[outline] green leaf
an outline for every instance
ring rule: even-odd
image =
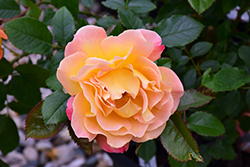
[[[77,0],[71,0],[69,4],[69,1],[67,0],[51,0],[52,4],[57,8],[59,9],[60,8],[64,6],[68,9],[76,21],[78,19],[79,5],[79,1]]]
[[[0,0],[0,18],[12,18],[16,16],[20,13],[20,9],[18,3],[17,3],[13,0]]]
[[[246,71],[236,68],[227,68],[222,70],[221,70],[217,73],[216,74],[214,78],[214,91],[228,91],[236,89],[242,86],[246,83],[250,82],[250,76],[247,75]]]
[[[119,23],[117,23],[115,27],[109,35],[117,36],[124,31],[124,30],[123,26]]]
[[[41,9],[35,5],[32,1],[28,0],[19,0],[24,6],[29,8],[28,12],[26,14],[27,16],[32,17],[36,19],[38,19],[41,13]]]
[[[204,160],[204,162],[198,162],[197,166],[200,167],[205,167],[209,165],[212,159],[211,155],[208,153],[209,148],[209,144],[201,144],[203,145],[199,145],[200,154],[201,154]]]
[[[75,28],[74,19],[71,14],[67,9],[66,7],[61,7],[56,13],[53,18],[52,25],[52,31],[56,40],[57,41],[59,45],[64,46],[70,41],[73,39],[73,36]]]
[[[235,158],[235,154],[234,149],[232,145],[233,144],[229,144],[220,139],[217,139],[210,151],[209,153],[216,159],[222,159],[220,158],[227,160],[234,160]]]
[[[154,156],[156,155],[157,147],[155,140],[148,140],[148,141],[141,144],[138,149],[138,156],[142,158],[146,163]]]
[[[9,103],[8,102],[8,107],[12,109],[14,111],[21,115],[28,114],[34,106],[36,104],[32,103],[28,103],[21,101],[15,102],[17,101],[13,101]],[[30,100],[32,100],[31,98]]]
[[[84,6],[88,8],[92,8],[94,3],[94,0],[81,0],[81,2]]]
[[[0,83],[0,111],[5,107],[5,103],[4,105],[6,99],[7,93],[7,89],[5,85],[1,82]]]
[[[157,8],[156,7],[155,4],[147,0],[133,0],[129,1],[128,5],[128,9],[132,10],[137,13],[145,13],[153,10]]]
[[[45,124],[54,124],[60,122],[67,121],[68,119],[68,118],[66,114],[66,104],[70,96],[71,95],[65,94],[64,94],[62,90],[57,90],[47,97],[46,98],[43,104],[42,109],[42,113],[44,120]]]
[[[59,64],[64,57],[64,51],[62,50],[58,50],[55,55],[54,55],[49,63],[48,68],[51,72],[52,74],[55,73],[56,73],[57,69],[59,65]]]
[[[71,126],[69,122],[68,125],[68,130],[70,135],[74,142],[78,144],[78,146],[79,146],[85,150],[83,151],[86,151],[90,156],[92,153],[92,149],[93,141],[89,142],[88,138],[79,138],[75,135],[74,131]]]
[[[224,134],[224,139],[223,141],[229,144],[234,144],[237,139],[238,139],[239,135],[239,133],[236,127],[237,125],[236,120],[227,120],[224,124],[226,131],[225,136]],[[241,119],[239,119],[239,120],[241,124]],[[247,122],[247,123],[249,127],[249,122]]]
[[[201,93],[194,90],[188,90],[190,91],[185,91],[183,96],[181,97],[179,105],[177,110],[179,111],[183,111],[188,109],[191,108],[197,108],[206,104],[212,100],[214,98],[210,96],[207,96]]]
[[[212,73],[220,69],[221,66],[220,65],[218,61],[212,60],[208,60],[204,61],[200,66],[200,69],[203,71],[205,71],[209,68],[211,68],[211,71]]]
[[[236,63],[237,57],[237,53],[235,52],[228,52],[230,53],[226,53],[220,60],[220,62],[221,64],[226,63],[232,66]]]
[[[121,20],[124,25],[125,26],[129,29],[133,29],[144,28],[144,26],[142,20],[130,10],[128,9],[119,9],[118,12],[118,16],[120,20]]]
[[[7,76],[13,72],[13,68],[11,64],[3,57],[0,61],[0,78],[6,77]]]
[[[193,9],[195,10],[200,14],[202,13],[210,7],[215,1],[216,0],[188,0],[188,1]]]
[[[187,127],[192,131],[194,131],[200,135],[207,136],[219,136],[225,133],[225,129],[223,125],[220,121],[219,119],[212,115],[212,114],[200,111],[201,112],[196,112],[189,117],[187,121]]]
[[[249,89],[246,94],[246,100],[249,110],[250,108],[250,89]]]
[[[240,0],[222,0],[222,4],[223,10],[224,13],[228,13],[229,11],[233,9],[238,5],[239,1]]]
[[[173,60],[174,61],[178,62],[182,54],[182,50],[177,48],[167,48],[167,51],[169,55]]]
[[[55,72],[54,74],[49,77],[46,81],[47,86],[51,89],[53,90],[57,90],[62,89],[62,85],[61,84],[58,80]]]
[[[10,41],[11,41],[13,45],[26,52],[31,53],[38,53],[43,54],[49,51],[52,47],[52,36],[46,25],[39,21],[32,18],[24,17],[20,18],[18,18],[4,24],[5,29]]]
[[[181,118],[180,114],[176,112],[174,115],[172,115],[170,120],[168,120],[166,127],[161,135],[161,141],[163,145],[171,156],[179,161],[185,161],[192,160],[192,158],[196,159],[198,161],[204,161],[199,153],[198,148],[194,139]]]
[[[168,47],[172,47],[183,46],[195,40],[199,36],[201,32],[204,27],[203,25],[194,19],[187,16],[179,15],[174,15],[170,17],[170,18],[162,20],[157,26],[155,31],[159,33],[162,38],[162,43]]]
[[[54,10],[52,9],[54,8],[49,8],[49,7],[45,9],[44,12],[43,23],[47,25],[51,25],[52,23],[53,18],[55,14]]]
[[[103,27],[105,27],[115,25],[117,24],[117,21],[111,16],[106,16],[108,17],[103,17],[98,20],[97,23],[99,25]]]
[[[199,42],[195,44],[191,47],[190,52],[190,53],[192,57],[196,57],[201,56],[205,54],[212,48],[213,44],[208,42]]]
[[[177,160],[176,160],[170,156],[168,156],[168,160],[171,167],[196,167],[197,166],[197,162],[195,160],[184,162],[180,162]]]
[[[189,89],[194,88],[196,80],[197,73],[195,69],[190,69],[185,75],[183,79],[183,84],[185,89]]]
[[[238,107],[240,103],[241,99],[241,97],[240,93],[237,89],[232,91],[231,91],[225,96],[225,100],[226,102],[224,104],[225,112],[228,114],[226,115],[231,115]]]
[[[161,59],[160,57],[157,61],[157,65],[159,66],[163,66],[166,67],[171,68],[172,60],[173,59],[163,57]]]
[[[35,88],[46,87],[46,85],[45,81],[50,75],[50,71],[47,70],[37,65],[29,64],[24,64],[16,67],[15,70],[22,76],[23,80],[28,83],[33,87]]]
[[[19,142],[19,137],[16,125],[14,121],[9,117],[5,115],[0,115],[0,144],[0,149],[3,154],[4,155],[5,155],[13,150],[18,146]]]
[[[115,10],[117,10],[125,7],[125,1],[123,0],[107,0],[104,2],[102,2],[103,5],[108,8]]]
[[[213,89],[213,78],[210,74],[211,70],[211,68],[208,68],[203,74],[201,82],[201,84],[207,87],[208,88]]]
[[[9,167],[9,165],[0,159],[0,166],[3,167]]]
[[[46,125],[45,126],[44,121],[42,115],[41,108],[43,104],[43,101],[39,103],[31,110],[26,119],[26,127],[25,125],[26,131],[26,139],[30,137],[32,138],[39,139],[46,139],[52,137],[58,133],[61,130],[65,123],[50,124]]]
[[[250,47],[245,45],[244,45],[240,47],[238,51],[239,56],[246,64],[250,69]]]

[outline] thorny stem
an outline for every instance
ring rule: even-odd
[[[192,57],[186,48],[184,49],[192,63],[198,73],[199,76],[201,77],[202,76],[200,70],[195,63]]]

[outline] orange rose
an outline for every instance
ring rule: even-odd
[[[7,39],[8,39],[7,35],[4,33],[5,32],[0,29],[0,61],[2,59],[3,55],[3,51],[1,47],[2,42],[2,38]]]
[[[61,62],[57,72],[57,77],[67,92],[72,96],[67,103],[67,115],[71,121],[71,125],[77,137],[88,138],[90,142],[95,139],[102,148],[109,152],[123,152],[127,150],[130,141],[141,142],[156,138],[160,135],[166,126],[166,122],[175,111],[178,105],[180,97],[183,95],[183,86],[176,74],[171,69],[164,67],[158,67],[153,61],[159,58],[165,46],[161,45],[162,40],[159,35],[153,31],[140,29],[138,30],[127,30],[118,36],[107,36],[103,28],[89,25],[78,30],[74,37],[73,41],[66,46],[65,57]]]

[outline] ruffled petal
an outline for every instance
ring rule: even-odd
[[[101,41],[107,37],[105,30],[103,28],[91,25],[87,25],[79,29],[75,35],[74,34],[74,38],[72,42],[68,43],[65,49],[65,57],[66,57],[75,53],[76,52],[81,52],[85,53],[88,57],[92,57],[105,58],[105,56],[102,50],[101,45]]]

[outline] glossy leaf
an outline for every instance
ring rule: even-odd
[[[183,79],[183,84],[185,89],[189,89],[194,88],[194,87],[196,80],[197,73],[195,69],[189,69],[191,70],[187,71]]]
[[[169,58],[160,58],[157,60],[157,64],[158,66],[162,66],[166,67],[171,68],[171,66],[172,60]]]
[[[20,13],[20,9],[18,3],[17,3],[13,0],[0,0],[0,18],[12,18],[16,16]]]
[[[190,108],[196,108],[204,105],[211,101],[214,98],[210,96],[207,96],[201,93],[194,90],[187,90],[189,91],[185,91],[183,96],[181,97],[179,105],[177,110],[180,111],[186,110]]]
[[[75,28],[74,19],[70,12],[68,11],[66,7],[63,7],[59,9],[55,14],[52,21],[52,31],[56,40],[57,41],[59,45],[64,46],[73,39],[73,36]]]
[[[105,27],[115,25],[117,24],[117,21],[111,16],[106,16],[108,17],[103,17],[98,20],[97,23],[99,25]]]
[[[58,80],[56,76],[56,73],[55,73],[51,75],[46,81],[47,86],[51,89],[53,90],[57,90],[62,89],[62,85],[61,84]]]
[[[32,17],[36,19],[38,19],[41,13],[41,9],[34,4],[31,0],[19,0],[24,6],[29,8],[29,9],[26,14],[27,16]]]
[[[60,8],[64,6],[68,9],[74,18],[76,21],[78,17],[79,7],[79,1],[77,0],[71,0],[69,4],[69,1],[67,0],[51,0],[52,3],[55,7],[59,9]]]
[[[57,90],[47,97],[46,98],[43,104],[42,109],[42,113],[44,120],[45,124],[55,124],[59,122],[63,122],[68,120],[68,118],[66,114],[66,104],[70,96],[71,95],[65,94],[64,94],[62,90]]]
[[[130,10],[126,9],[119,9],[118,12],[118,16],[119,18],[125,26],[129,29],[133,29],[144,28],[144,26],[141,19]]]
[[[101,3],[103,4],[103,5],[108,8],[115,10],[117,10],[125,7],[125,1],[123,0],[107,0]]]
[[[11,41],[13,45],[26,52],[31,53],[39,53],[43,54],[49,51],[52,47],[52,36],[46,25],[39,21],[32,18],[25,17],[16,19],[4,24],[5,29],[10,41]]]
[[[197,166],[197,162],[195,160],[184,162],[180,162],[177,160],[176,160],[170,156],[168,156],[168,160],[171,167],[196,167]]]
[[[109,35],[117,36],[124,31],[124,30],[123,26],[119,23],[117,23],[115,27]]]
[[[19,137],[16,125],[14,121],[9,117],[5,115],[0,115],[0,144],[0,149],[3,155],[5,155],[13,150],[18,146],[19,142]]]
[[[3,57],[0,61],[0,78],[6,77],[7,76],[13,72],[13,68],[11,64]]]
[[[47,25],[51,25],[52,23],[53,18],[55,14],[54,10],[52,9],[54,8],[46,8],[44,11],[43,23]]]
[[[32,138],[39,139],[46,139],[54,136],[61,130],[65,123],[61,122],[61,123],[45,125],[42,115],[41,109],[43,104],[43,102],[40,102],[31,110],[26,119],[26,139],[30,137]]]
[[[157,26],[155,31],[159,33],[162,38],[162,43],[168,47],[176,47],[183,46],[195,40],[199,35],[204,27],[201,23],[190,17],[181,15],[174,15],[170,17],[170,18],[162,20]]]
[[[64,57],[64,51],[62,50],[58,50],[55,55],[54,55],[49,63],[48,68],[51,72],[52,74],[55,73],[56,73],[57,69],[59,66],[59,64]]]
[[[205,136],[219,136],[225,133],[225,129],[223,125],[219,120],[219,119],[212,115],[212,114],[205,112],[200,111],[202,112],[196,112],[189,117],[187,121],[187,127],[192,131],[194,131],[199,134]]]
[[[207,87],[208,88],[213,89],[213,78],[210,74],[211,70],[211,68],[208,68],[203,74],[201,82],[201,84]]]
[[[211,68],[211,73],[212,73],[220,69],[221,66],[220,65],[218,61],[212,60],[206,60],[208,61],[204,61],[200,66],[200,69],[203,71],[208,70],[206,69]]]
[[[216,0],[188,0],[188,1],[192,7],[194,9],[200,14],[202,13],[210,7],[215,1]]]
[[[190,53],[192,57],[196,57],[201,56],[205,54],[212,48],[213,44],[208,42],[199,42],[195,44],[191,47],[190,52]]]
[[[183,162],[184,161],[192,160],[192,158],[196,159],[198,161],[204,161],[199,153],[198,148],[194,139],[181,118],[180,114],[176,112],[167,123],[166,127],[161,135],[161,141],[163,145],[167,151],[171,156],[179,161]]]
[[[157,149],[156,142],[153,140],[149,140],[149,141],[142,143],[139,147],[137,152],[138,156],[142,158],[146,163],[152,158],[156,155]]]
[[[246,83],[248,83],[250,82],[250,78],[245,71],[237,68],[228,68],[221,70],[215,75],[214,80],[214,91],[228,91],[236,89],[242,86]]]
[[[74,131],[71,126],[69,122],[68,123],[68,127],[69,133],[71,137],[74,141],[76,143],[82,148],[90,155],[92,154],[92,149],[93,141],[89,142],[88,138],[79,138],[75,135]]]
[[[45,80],[50,76],[50,72],[47,70],[37,65],[29,64],[24,64],[16,67],[15,69],[22,77],[25,82],[30,84],[31,86],[35,88],[46,87]]]
[[[94,3],[94,0],[81,0],[81,3],[88,8],[92,8]]]
[[[245,45],[244,45],[240,47],[238,51],[239,56],[246,64],[250,69],[250,47]]]
[[[132,10],[137,13],[145,13],[153,10],[157,8],[156,7],[155,4],[147,0],[133,0],[129,1],[128,5],[128,9]]]

